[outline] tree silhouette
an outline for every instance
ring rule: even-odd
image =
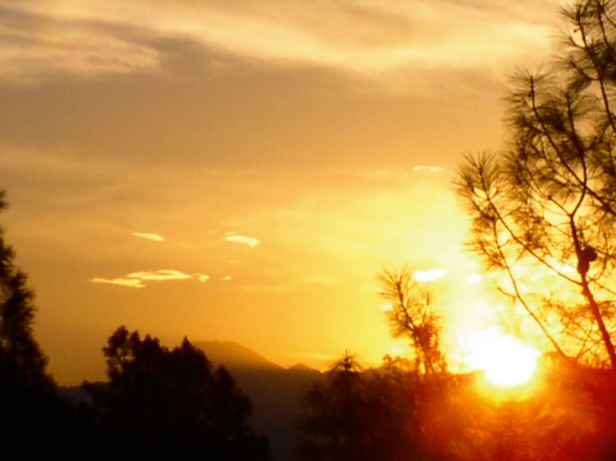
[[[353,356],[347,354],[334,364],[325,375],[323,381],[315,385],[307,392],[303,404],[303,412],[300,424],[301,434],[298,450],[300,458],[313,461],[328,460],[344,461],[421,459],[422,448],[417,405],[417,376],[414,372],[399,366],[395,361],[388,360],[382,368],[362,371]]]
[[[458,190],[469,208],[473,222],[470,249],[484,257],[488,269],[502,272],[510,281],[500,288],[526,310],[558,353],[588,360],[607,362],[616,370],[616,353],[611,335],[614,325],[616,291],[613,283],[616,246],[614,231],[616,219],[616,120],[613,112],[616,84],[616,39],[615,2],[611,0],[582,0],[562,12],[573,30],[566,38],[564,50],[547,72],[536,74],[521,72],[514,76],[514,85],[509,96],[508,122],[512,139],[504,155],[469,155],[457,176]],[[524,269],[533,276],[546,275],[541,281],[530,282],[521,273]]]
[[[404,337],[408,339],[414,351],[417,369],[428,375],[432,375],[446,371],[446,364],[445,359],[440,349],[440,336],[441,328],[438,317],[433,310],[431,293],[413,280],[410,271],[405,268],[397,272],[386,270],[377,277],[383,288],[381,296],[391,304],[391,309],[387,313],[391,328],[392,335],[397,338]]]
[[[34,294],[27,285],[27,276],[15,265],[15,252],[5,239],[4,230],[0,227],[0,405],[4,422],[9,423],[9,431],[21,432],[27,427],[28,431],[39,430],[47,431],[46,425],[52,417],[51,413],[52,409],[56,410],[57,402],[55,394],[56,389],[53,381],[46,371],[47,360],[33,335],[33,324],[35,309],[33,302]],[[0,212],[6,209],[5,193],[0,190]]]
[[[266,440],[255,435],[247,421],[251,411],[251,401],[242,393],[229,373],[222,367],[214,369],[202,351],[196,348],[186,339],[177,347],[169,349],[161,345],[158,340],[147,335],[142,339],[137,331],[131,333],[124,327],[120,327],[112,334],[103,350],[107,363],[108,383],[101,385],[85,383],[84,387],[93,397],[95,408],[99,414],[102,432],[114,435],[112,439],[148,450],[162,448],[199,448],[205,450],[209,459],[269,460],[269,448]]]

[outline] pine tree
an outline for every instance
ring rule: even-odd
[[[15,265],[15,253],[12,247],[6,242],[4,230],[0,227],[0,389],[0,404],[4,421],[11,421],[10,431],[20,432],[26,425],[30,431],[38,429],[45,430],[48,420],[52,418],[52,409],[57,403],[55,384],[46,371],[47,359],[33,336],[33,325],[35,310],[33,303],[34,293],[27,285],[27,276]],[[5,193],[0,190],[0,212],[6,209]]]
[[[502,155],[470,155],[460,169],[457,181],[459,191],[469,209],[472,220],[470,248],[484,259],[488,270],[502,273],[510,282],[499,287],[525,310],[559,354],[616,368],[616,348],[612,335],[616,313],[616,288],[613,283],[616,269],[616,114],[613,109],[616,103],[616,0],[578,0],[562,12],[571,29],[562,47],[555,55],[555,64],[543,73],[520,73],[514,77],[515,86],[510,90],[507,117],[511,140]],[[524,272],[535,277],[545,274],[544,283],[530,282]]]
[[[13,379],[19,380],[23,385],[29,386],[50,385],[50,379],[46,372],[47,359],[33,336],[33,324],[35,309],[33,303],[34,293],[27,285],[27,276],[15,265],[15,253],[12,247],[6,242],[4,231],[0,226],[0,362],[3,372],[3,381],[9,377],[4,373],[10,370],[13,375]],[[0,211],[6,210],[7,205],[4,192],[0,190]]]

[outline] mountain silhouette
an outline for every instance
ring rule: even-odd
[[[237,343],[229,341],[199,341],[191,343],[196,347],[204,351],[208,359],[216,365],[223,365],[231,371],[238,370],[283,370],[283,367],[265,358],[259,354]]]
[[[255,352],[239,344],[228,341],[195,341],[194,345],[204,351],[209,360],[216,366],[221,365],[228,369],[237,381],[242,390],[250,397],[254,407],[252,423],[257,430],[268,436],[275,461],[295,460],[294,451],[298,433],[297,428],[301,400],[306,391],[321,378],[321,373],[303,364],[297,364],[287,369],[267,359]]]
[[[317,372],[318,374],[318,371],[304,364],[300,363],[299,363],[287,368],[288,371],[299,372]]]

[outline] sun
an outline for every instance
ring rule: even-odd
[[[470,367],[477,370],[482,370],[489,382],[496,386],[503,387],[513,387],[522,385],[530,381],[536,371],[539,354],[534,348],[512,337],[502,333],[499,329],[493,328],[480,333],[473,336],[469,342],[470,353],[467,358],[467,362]]]

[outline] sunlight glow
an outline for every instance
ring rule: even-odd
[[[400,343],[395,343],[390,346],[389,349],[388,353],[395,357],[400,357],[407,356],[411,351],[410,347],[406,344]]]
[[[468,344],[470,352],[466,362],[474,369],[484,371],[486,377],[493,385],[503,387],[512,387],[521,385],[530,381],[536,371],[539,354],[534,348],[508,335],[504,334],[497,328],[493,328],[473,336]]]
[[[481,275],[477,274],[472,274],[467,277],[467,283],[470,285],[476,285],[480,283],[481,283],[482,279]]]

